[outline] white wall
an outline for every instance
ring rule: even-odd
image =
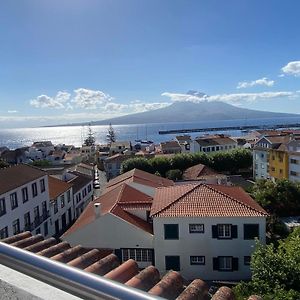
[[[112,214],[109,213],[99,217],[89,224],[61,238],[68,242],[73,246],[80,244],[84,247],[91,248],[108,248],[112,249],[127,248],[153,248],[153,235],[127,222]]]
[[[50,237],[51,236],[55,234],[55,221],[58,220],[59,222],[59,230],[62,230],[62,216],[65,212],[66,218],[66,224],[67,226],[73,221],[74,217],[73,195],[72,189],[71,187],[69,190],[60,195],[56,198],[58,209],[57,213],[54,212],[54,201],[51,201],[50,206],[51,215],[50,219],[51,229],[51,235],[49,231],[49,233]],[[61,196],[64,195],[64,203],[65,203],[64,207],[61,207]],[[70,221],[69,216],[68,209],[71,209],[71,214],[72,218]],[[70,191],[70,200],[68,203],[68,191]]]
[[[259,224],[260,232],[260,238],[261,242],[265,243],[265,218],[251,217],[240,218],[236,217],[234,218],[154,218],[153,222],[154,236],[155,265],[159,270],[163,274],[167,272],[165,268],[165,256],[176,255],[180,255],[180,272],[184,278],[190,280],[196,278],[200,278],[204,280],[233,280],[246,279],[250,278],[250,271],[249,266],[244,266],[244,256],[250,256],[254,249],[255,244],[255,240],[243,240],[243,224]],[[212,238],[212,225],[218,224],[230,224],[238,226],[238,239],[223,240]],[[213,270],[213,257],[220,256],[231,256],[239,258],[239,271],[223,272]],[[164,224],[179,224],[179,240],[164,240]],[[204,224],[204,233],[189,233],[189,224],[194,223]],[[205,265],[190,265],[190,256],[205,256]]]
[[[290,154],[289,157],[289,179],[292,181],[296,182],[300,182],[300,153],[298,154]],[[292,164],[291,160],[295,160]]]
[[[268,154],[267,150],[260,150],[254,149],[253,152],[253,177],[256,179],[265,179],[270,178],[268,171]]]
[[[49,210],[50,204],[49,198],[48,177],[47,175],[41,177],[36,180],[28,182],[28,183],[10,191],[4,194],[0,195],[0,199],[5,197],[6,209],[6,214],[0,217],[0,230],[8,225],[8,235],[11,236],[13,235],[13,229],[12,224],[14,220],[19,219],[20,223],[20,230],[23,231],[24,229],[24,214],[30,211],[30,218],[31,223],[34,222],[34,208],[39,205],[39,209],[40,217],[42,214],[42,204],[45,200],[47,204],[47,210]],[[10,194],[14,193],[16,191],[18,202],[18,207],[12,210],[11,207]],[[44,223],[48,221],[48,229],[50,232],[50,225],[49,218],[36,228],[31,231],[35,234],[37,229],[40,228],[42,234],[44,235]],[[28,193],[28,201],[23,204],[22,189],[22,188],[27,187]],[[35,181],[37,185],[37,189],[38,193],[36,197],[32,197],[32,190],[31,186]],[[40,180],[44,178],[45,186],[45,191],[41,194]]]

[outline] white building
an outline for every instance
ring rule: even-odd
[[[51,141],[38,141],[33,143],[32,146],[43,153],[43,158],[46,158],[49,154],[55,150],[54,146]]]
[[[130,141],[118,141],[116,142],[112,142],[110,145],[109,154],[111,155],[109,156],[114,155],[119,153],[120,154],[124,153],[125,150],[129,150],[130,151],[132,150],[132,146]]]
[[[0,171],[0,238],[2,238],[16,234],[22,231],[30,231],[35,234],[40,233],[45,236],[48,236],[50,231],[50,225],[49,220],[50,214],[49,209],[50,205],[48,181],[47,173],[36,168],[25,165],[18,165],[13,167],[2,169]]]
[[[50,213],[51,217],[50,218],[51,229],[50,235],[58,236],[63,232],[73,223],[74,217],[74,212],[73,197],[72,186],[71,184],[50,176],[48,178],[49,185],[50,203]]]
[[[113,249],[122,261],[132,258],[136,260],[141,268],[154,263],[162,275],[170,269],[179,270],[186,279],[193,279],[199,277],[210,280],[237,280],[250,278],[250,258],[254,248],[256,236],[262,243],[265,243],[266,218],[267,214],[251,197],[240,188],[217,185],[191,184],[174,186],[173,181],[163,182],[160,177],[137,170],[133,170],[129,174],[125,173],[111,181],[104,194],[90,204],[75,223],[61,238],[73,245],[80,244],[88,248],[94,247],[98,248]]]
[[[75,219],[80,215],[89,202],[93,200],[93,177],[86,175],[76,171],[72,171],[74,172],[68,172],[64,174],[63,179],[65,181],[71,184],[72,186],[73,195],[72,196],[74,209]]]
[[[158,189],[154,198],[150,215],[153,219],[155,265],[163,274],[171,269],[179,271],[185,278],[190,279],[200,277],[206,280],[232,280],[249,279],[251,275],[249,266],[251,254],[254,250],[255,238],[259,239],[261,243],[265,243],[266,219],[267,213],[249,196],[241,188],[217,185],[194,184],[192,185],[183,185]]]
[[[267,179],[271,178],[269,174],[269,150],[272,149],[276,149],[283,143],[288,143],[290,139],[290,135],[281,135],[277,134],[273,136],[264,136],[259,139],[258,140],[255,144],[253,150],[253,177],[256,179]]]
[[[287,149],[289,153],[289,180],[296,182],[300,182],[300,141],[298,140],[291,140],[287,145]]]
[[[192,144],[191,151],[194,152],[204,152],[208,153],[212,152],[225,151],[231,150],[237,148],[237,141],[236,141],[228,136],[226,136],[222,134],[217,134],[219,135],[210,135],[196,138],[194,142]]]

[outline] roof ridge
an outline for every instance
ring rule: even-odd
[[[203,185],[216,192],[231,199],[236,202],[250,209],[255,211],[266,215],[266,213],[264,213],[261,211],[255,208],[250,206],[243,202],[217,189],[212,186],[203,183]],[[240,190],[241,190],[246,193],[241,187],[234,187],[237,188]],[[248,197],[248,194],[247,195]]]
[[[118,193],[117,198],[114,204],[110,209],[109,212],[112,212],[118,205],[120,198],[125,187],[125,183],[124,182],[121,186],[121,187]]]
[[[200,184],[196,184],[193,186],[193,184],[187,184],[190,185],[194,187],[190,190],[186,192],[182,195],[163,208],[158,211],[154,214],[153,213],[152,217],[162,212],[168,208],[172,205],[177,202],[182,198],[193,191],[198,187],[201,185],[203,185],[203,183],[198,183]],[[168,187],[166,188],[171,188],[175,186],[170,186],[172,187]]]

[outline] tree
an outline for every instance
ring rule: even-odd
[[[257,181],[253,187],[251,195],[260,205],[270,213],[274,214],[278,216],[291,216],[300,214],[300,188],[299,184],[290,181],[286,179],[279,179],[274,182],[269,180],[262,180]]]
[[[91,128],[89,124],[88,129],[88,134],[84,141],[84,145],[89,146],[94,146],[95,144],[95,140],[94,133],[93,133]]]
[[[110,144],[111,143],[116,141],[116,135],[111,123],[109,125],[107,136],[107,140]]]
[[[247,297],[252,294],[258,294],[268,300],[274,299],[279,300],[295,300],[300,298],[300,258],[299,254],[300,250],[300,242],[299,231],[297,234],[291,235],[287,239],[280,242],[278,247],[276,247],[272,244],[266,245],[257,244],[256,249],[252,256],[251,261],[252,280],[248,283],[240,283],[234,290],[239,299]]]
[[[0,169],[3,168],[5,168],[9,166],[10,165],[6,162],[2,160],[0,160]]]
[[[124,161],[123,162],[121,166],[121,173],[125,173],[135,168],[151,173],[154,173],[151,165],[147,159],[146,158],[142,158],[136,157],[138,158],[130,158]]]
[[[165,157],[157,157],[149,160],[150,165],[151,163],[152,168],[154,171],[159,173],[161,175],[159,176],[165,177],[168,170],[170,170],[170,159]]]
[[[169,180],[174,180],[174,181],[182,179],[182,171],[178,169],[173,169],[166,172],[166,178],[171,179]]]

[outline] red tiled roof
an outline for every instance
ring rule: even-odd
[[[68,190],[72,187],[72,185],[68,183],[58,179],[51,176],[48,176],[49,193],[50,199],[51,200],[55,199],[60,195],[67,191]]]
[[[248,194],[238,187],[226,187],[218,185],[194,184],[190,184],[188,185],[182,185],[157,189],[154,199],[150,215],[154,217],[242,217],[247,216],[251,217],[256,216],[267,216],[267,214]]]
[[[136,226],[152,234],[153,233],[152,226],[145,221],[133,215],[124,209],[125,207],[132,208],[137,205],[141,207],[148,208],[150,209],[152,201],[151,197],[128,185],[124,183],[115,188],[108,191],[92,202],[90,202],[83,212],[76,221],[64,234],[65,235],[74,232],[78,229],[87,225],[95,220],[95,216],[94,203],[101,203],[101,214],[104,215],[108,213],[111,213]]]
[[[47,173],[37,168],[28,165],[22,164],[18,165],[1,169],[0,170],[0,195],[17,188],[28,183],[44,176],[48,174]]]
[[[130,259],[121,264],[115,254],[108,254],[104,258],[101,249],[89,249],[78,246],[71,247],[67,242],[58,242],[52,238],[46,240],[40,235],[33,237],[30,232],[25,232],[5,239],[1,241],[15,247],[21,248],[37,255],[43,256],[52,260],[60,261],[68,265],[96,275],[104,277],[147,292],[152,295],[160,296],[166,299],[191,300],[208,298],[208,285],[200,279],[196,279],[188,285],[180,273],[174,271],[170,271],[161,278],[159,272],[154,266],[150,266],[140,271],[137,264],[134,260]],[[231,295],[232,291],[228,288],[222,287],[219,293],[215,294],[220,298],[212,298],[215,299],[228,299],[227,295]]]
[[[202,164],[198,164],[196,165],[191,167],[185,170],[183,177],[185,179],[190,179],[188,180],[196,179],[203,176],[212,175],[219,175],[218,173],[206,166]]]
[[[127,182],[134,182],[154,187],[170,186],[174,185],[174,181],[164,178],[160,177],[138,169],[134,169],[132,170],[120,175],[113,179],[108,182],[107,187],[108,188],[121,184],[126,181]]]

